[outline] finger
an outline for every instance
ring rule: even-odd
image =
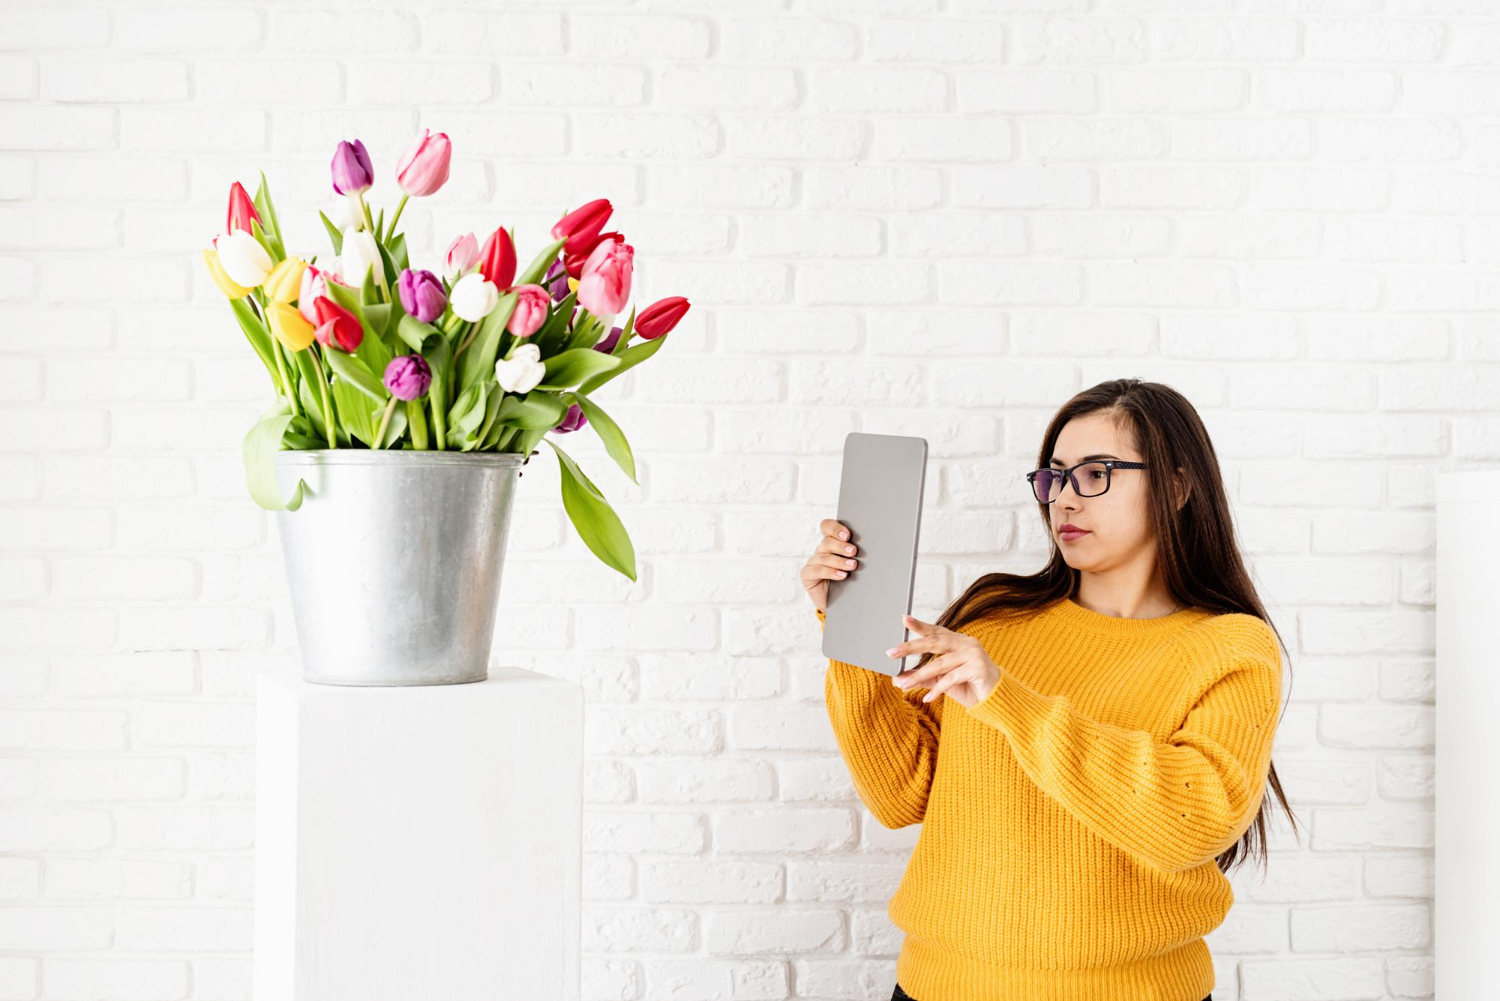
[[[815,556],[816,563],[828,571],[828,576],[844,576],[858,568],[858,560],[830,554]]]
[[[848,556],[852,556],[859,550],[855,543],[844,541],[834,536],[825,536],[818,545],[815,552],[825,552]]]
[[[921,635],[926,635],[946,628],[936,624],[927,622],[908,614],[903,616],[903,621],[906,626]]]
[[[955,651],[933,657],[920,667],[898,675],[906,683],[902,686],[907,689],[922,687],[928,687],[935,681],[962,664],[963,660]]]
[[[850,536],[847,526],[832,518],[827,518],[820,521],[819,526],[820,531],[823,536],[837,538],[847,542]]]
[[[940,627],[936,632],[907,639],[892,648],[891,657],[901,657],[912,653],[939,652],[949,649],[956,644],[961,634]]]
[[[954,686],[967,683],[973,678],[974,672],[970,666],[966,665],[951,670],[935,681],[923,698],[922,702],[931,702]]]

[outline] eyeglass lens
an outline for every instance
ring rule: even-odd
[[[1092,462],[1081,465],[1074,470],[1074,488],[1080,496],[1093,496],[1103,493],[1108,488],[1110,469],[1104,462]],[[1056,500],[1061,493],[1064,474],[1062,470],[1054,469],[1038,470],[1033,482],[1035,494],[1040,501],[1047,503]]]

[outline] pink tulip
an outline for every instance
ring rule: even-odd
[[[528,337],[535,333],[547,320],[552,302],[551,296],[543,286],[536,284],[527,284],[516,287],[517,302],[506,326],[507,331],[518,337]]]
[[[633,247],[622,240],[601,240],[584,263],[577,291],[578,302],[593,315],[612,315],[621,311],[629,298],[633,265]]]
[[[414,197],[428,196],[437,191],[448,180],[451,158],[451,144],[446,133],[429,134],[429,130],[424,128],[422,132],[401,156],[396,168],[397,184],[405,194]]]
[[[315,325],[321,322],[316,314],[314,304],[316,299],[327,294],[327,281],[332,280],[344,284],[338,274],[328,269],[321,269],[309,264],[303,272],[297,301],[299,311],[304,318]]]
[[[456,238],[446,250],[444,274],[451,282],[470,270],[478,260],[479,246],[476,238],[471,232]]]

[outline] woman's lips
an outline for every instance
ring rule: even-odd
[[[1073,541],[1091,533],[1086,531],[1078,530],[1064,530],[1060,532],[1060,538],[1064,541]]]

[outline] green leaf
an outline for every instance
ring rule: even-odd
[[[448,399],[448,371],[450,364],[451,346],[447,338],[440,334],[424,344],[423,356],[428,363],[432,378],[428,394],[429,404],[435,400],[440,411],[445,413]]]
[[[566,242],[566,237],[556,241],[541,250],[526,269],[517,276],[514,281],[514,285],[532,284],[539,283],[557,257],[559,252]]]
[[[416,352],[422,352],[428,338],[436,336],[441,338],[441,333],[432,324],[426,323],[409,314],[403,314],[396,326],[396,335],[398,339]]]
[[[248,490],[253,500],[263,509],[271,511],[295,511],[300,507],[306,486],[305,480],[300,479],[291,497],[283,499],[276,478],[275,455],[280,449],[284,435],[293,418],[290,402],[284,397],[278,396],[276,401],[261,414],[257,422],[246,435],[243,444],[242,455]]]
[[[452,447],[467,451],[478,444],[476,433],[485,416],[487,386],[492,384],[477,383],[462,392],[450,411],[446,441]]]
[[[341,254],[342,242],[342,233],[320,209],[319,215],[331,240],[335,255]]]
[[[334,302],[349,311],[359,320],[363,333],[361,342],[355,353],[370,371],[382,376],[392,356],[391,351],[372,325],[366,313],[366,306],[359,301],[353,288],[331,281],[326,283],[329,296]]]
[[[258,212],[269,225],[268,236],[273,242],[277,251],[275,256],[278,260],[285,259],[284,243],[278,217],[271,197],[267,180],[262,169],[258,190],[253,200]]]
[[[380,378],[374,375],[359,357],[334,349],[325,352],[325,359],[332,370],[346,384],[358,389],[370,397],[383,404],[390,395]]]
[[[280,379],[271,345],[272,336],[247,302],[247,296],[236,300],[231,300],[230,305],[242,330],[256,353],[261,359],[272,379],[273,386],[280,390]]]
[[[633,367],[648,359],[658,351],[670,335],[670,333],[631,346],[618,355],[611,355],[620,361],[618,368],[597,375],[581,384],[576,391],[590,395],[600,386]],[[623,330],[620,343],[625,343]]]
[[[570,388],[621,365],[621,360],[589,348],[567,350],[544,360],[546,370],[539,384],[534,389],[557,390]]]
[[[518,428],[548,430],[556,426],[566,414],[566,405],[554,394],[534,390],[523,397],[508,393],[503,397],[497,416],[497,423]]]
[[[385,435],[379,444],[372,447],[383,448],[389,448],[400,440],[407,427],[407,417],[406,408],[403,401],[398,400],[387,426]],[[382,419],[384,415],[385,407],[378,407],[373,410],[370,418],[372,426],[378,431]]]
[[[576,292],[569,292],[562,300],[555,304],[547,320],[539,330],[529,339],[538,345],[542,358],[554,355],[561,351],[567,338],[567,322],[572,315],[576,300]]]
[[[397,269],[398,275],[400,271],[408,268],[409,264],[405,233],[401,232],[391,241],[390,252]]]
[[[339,378],[332,383],[331,389],[337,420],[348,435],[359,440],[368,447],[372,447],[377,425],[370,421],[370,397],[362,390]],[[329,351],[330,355],[338,353]]]
[[[518,296],[513,292],[501,297],[496,307],[482,319],[477,332],[459,360],[460,370],[457,387],[465,391],[486,377],[493,378],[497,352],[501,336],[517,304]]]
[[[560,395],[564,401],[570,398],[580,407],[589,424],[601,439],[608,453],[632,481],[639,485],[636,475],[632,451],[623,433],[614,420],[601,408],[585,396],[576,392],[568,392]]]
[[[483,443],[489,436],[492,429],[496,424],[501,400],[505,394],[492,379],[486,385],[487,391],[483,419],[473,438],[473,447],[482,447]]]
[[[429,447],[428,425],[426,415],[426,401],[424,397],[415,400],[407,401],[405,407],[408,423],[412,431],[411,446],[416,449],[424,450]]]
[[[583,541],[600,560],[633,581],[637,579],[633,546],[620,520],[598,489],[557,444],[549,438],[545,439],[558,455],[561,474],[561,494],[565,509]]]

